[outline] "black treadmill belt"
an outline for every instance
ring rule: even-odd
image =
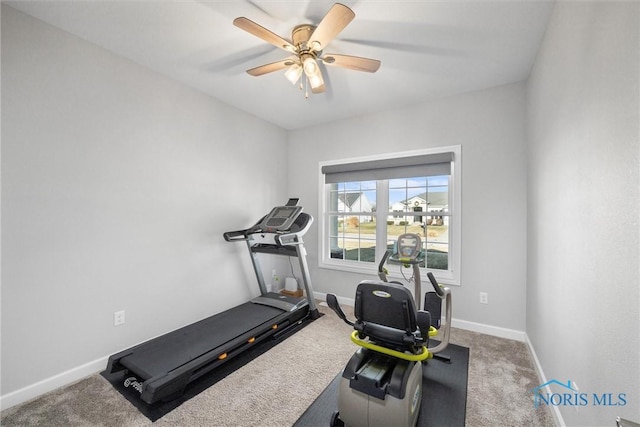
[[[190,325],[151,340],[135,348],[133,353],[121,359],[120,363],[136,373],[145,380],[169,372],[210,351],[270,321],[276,317],[284,313],[281,309],[248,302]]]

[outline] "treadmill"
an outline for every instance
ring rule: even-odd
[[[110,356],[106,370],[110,374],[124,370],[124,387],[131,387],[139,392],[141,400],[150,404],[160,401],[169,401],[181,396],[188,384],[244,351],[269,338],[275,339],[293,331],[307,320],[314,320],[320,316],[313,295],[302,237],[306,233],[313,221],[312,217],[302,211],[302,207],[297,205],[298,199],[290,199],[286,205],[275,207],[251,228],[243,230],[225,232],[223,236],[227,242],[245,241],[250,253],[261,295],[245,303]],[[267,291],[258,258],[259,253],[297,257],[307,298],[290,296]]]

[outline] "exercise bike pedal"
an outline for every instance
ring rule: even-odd
[[[442,362],[447,364],[451,364],[451,357],[443,354],[434,354],[433,357],[434,360],[438,360]]]

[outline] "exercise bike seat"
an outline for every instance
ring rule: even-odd
[[[356,321],[353,326],[361,339],[367,338],[380,345],[401,351],[418,352],[428,341],[428,333],[431,321],[429,313],[417,310],[412,294],[407,288],[399,284],[386,282],[365,280],[359,283],[356,292],[354,310]]]

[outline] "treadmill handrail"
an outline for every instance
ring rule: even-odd
[[[231,231],[223,233],[223,235],[224,239],[228,242],[239,241],[244,241],[248,239],[247,233],[247,230],[238,230],[236,231]]]

